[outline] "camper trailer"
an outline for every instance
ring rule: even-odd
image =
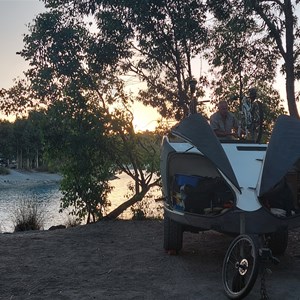
[[[267,254],[268,258],[278,262],[274,255],[284,253],[287,246],[289,229],[300,226],[300,199],[299,195],[300,187],[300,120],[287,116],[280,116],[275,124],[269,144],[260,144],[249,141],[231,140],[220,141],[211,129],[206,119],[199,114],[192,114],[174,126],[169,134],[163,138],[161,152],[161,169],[164,203],[164,248],[171,253],[179,253],[183,246],[183,232],[188,231],[195,232],[212,230],[236,236],[226,254],[223,266],[222,275],[225,292],[229,298],[236,299],[244,297],[252,289],[258,273],[259,256]],[[233,254],[236,250],[239,254],[237,259],[234,255],[235,264],[232,264]]]

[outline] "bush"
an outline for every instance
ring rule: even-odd
[[[68,218],[66,222],[65,223],[65,224],[67,228],[72,227],[76,227],[80,225],[81,225],[81,221],[79,220],[75,217],[68,216]]]
[[[35,230],[39,230],[43,229],[44,220],[44,216],[37,203],[32,200],[23,200],[13,214],[14,231],[17,232],[22,231]]]
[[[156,203],[153,199],[153,196],[154,195],[150,194],[144,198],[142,201],[136,203],[130,208],[132,213],[132,220],[143,220],[150,219],[148,220],[158,219],[162,219],[163,213],[163,209],[162,205]]]
[[[10,174],[10,172],[7,168],[0,166],[0,175],[6,175]]]
[[[143,210],[144,209],[138,208],[131,208],[132,214],[133,212],[132,220],[145,220],[146,218],[146,216]]]

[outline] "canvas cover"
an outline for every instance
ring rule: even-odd
[[[162,148],[160,160],[160,166],[162,182],[163,192],[167,192],[168,188],[167,183],[168,182],[167,178],[168,174],[167,171],[168,155],[173,152],[175,152],[174,147],[173,149],[164,137],[162,144]]]
[[[259,194],[261,196],[270,191],[280,181],[300,158],[300,120],[291,116],[281,115],[278,119],[274,127],[267,150],[264,163]]]
[[[195,147],[213,163],[239,191],[241,191],[237,180],[231,165],[225,152],[220,142],[212,130],[210,126],[205,118],[199,114],[193,114],[188,117],[184,119],[178,124],[172,128],[171,133],[181,138]]]

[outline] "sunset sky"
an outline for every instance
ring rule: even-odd
[[[13,83],[13,79],[21,75],[23,71],[27,69],[27,64],[16,52],[21,50],[23,47],[23,34],[28,32],[26,25],[31,22],[36,15],[44,9],[44,4],[36,0],[0,0],[0,37],[1,45],[0,52],[1,50],[0,60],[0,88],[9,88]]]
[[[27,27],[28,23],[31,23],[34,17],[45,10],[43,3],[38,0],[0,0],[0,38],[1,42],[0,57],[0,88],[8,88],[12,86],[14,78],[21,77],[23,73],[28,67],[28,63],[15,53],[23,48],[23,35],[28,32]],[[143,105],[139,104],[134,107],[135,125],[137,129],[143,130],[147,129],[151,130],[154,129],[156,123],[155,120],[159,118],[158,114],[153,109],[145,108]],[[278,84],[277,87],[280,91],[282,98],[285,99],[285,91],[284,80],[280,75],[277,80]],[[136,82],[128,82],[128,87],[134,90],[136,87]],[[199,75],[200,64],[196,66],[197,70],[195,76]],[[209,98],[208,94],[205,98]]]
[[[14,83],[13,78],[22,77],[23,72],[28,69],[28,65],[23,58],[15,53],[23,49],[23,35],[28,32],[27,27],[28,23],[32,23],[32,21],[37,15],[45,10],[44,4],[37,0],[0,0],[0,39],[1,43],[0,54],[0,88],[10,88]],[[133,108],[135,128],[139,130],[155,130],[156,120],[160,117],[154,109],[146,108],[141,104],[136,104]],[[128,81],[128,88],[134,90],[136,86],[136,82]]]

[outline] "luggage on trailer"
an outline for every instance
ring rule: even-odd
[[[295,209],[293,195],[292,191],[287,181],[286,177],[284,177],[274,188],[267,193],[261,197],[261,201],[264,206],[270,210],[270,212],[279,217],[287,217],[292,215],[296,213],[297,210]]]
[[[232,193],[225,182],[221,177],[206,177],[195,175],[176,174],[173,179],[172,190],[174,208],[178,210],[194,213],[203,214],[216,214],[232,206],[234,198]]]

